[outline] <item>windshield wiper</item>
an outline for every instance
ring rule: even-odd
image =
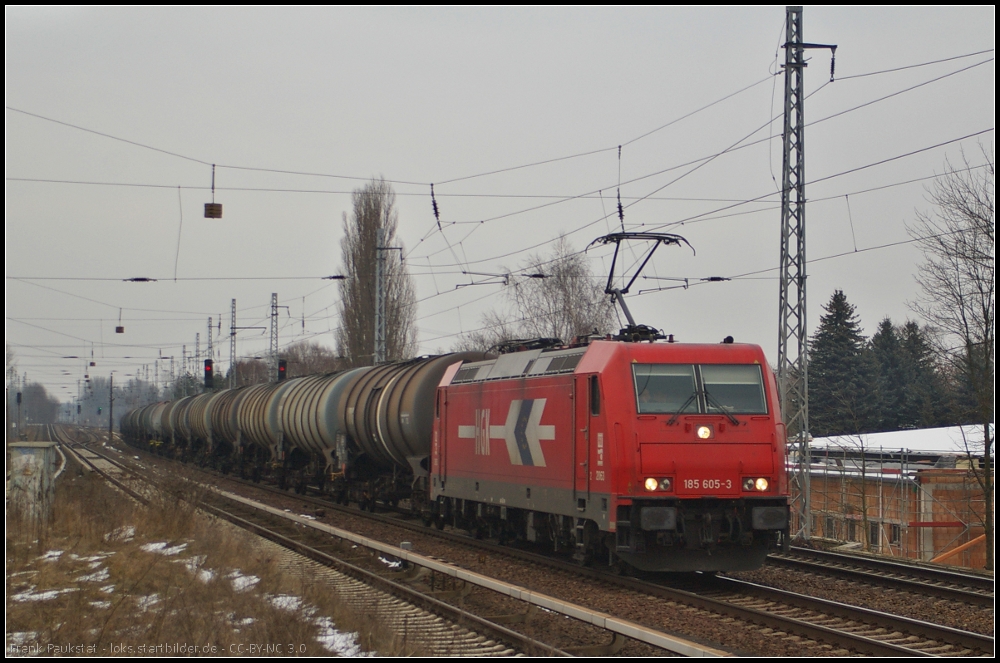
[[[705,389],[703,393],[708,403],[716,407],[721,413],[725,414],[730,421],[736,426],[740,426],[740,421],[733,415],[716,399]]]
[[[678,418],[698,395],[703,395],[708,403],[715,407],[731,421],[733,425],[739,426],[741,422],[733,415],[713,396],[706,390],[699,392],[693,392],[689,397],[667,422],[666,425],[671,426],[675,424]]]
[[[666,425],[671,426],[675,424],[677,419],[682,412],[688,407],[697,396],[699,392],[695,391],[689,397],[680,407],[673,415],[668,421]]]

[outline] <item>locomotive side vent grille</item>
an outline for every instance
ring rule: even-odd
[[[581,354],[567,355],[553,358],[546,369],[544,374],[549,374],[566,372],[570,372],[574,370],[583,356],[582,352]]]
[[[450,384],[459,384],[506,379],[524,376],[535,376],[573,373],[583,356],[584,352],[550,357],[539,357],[540,350],[505,356],[488,363],[480,363],[460,368]]]
[[[480,366],[472,366],[468,367],[464,367],[459,370],[452,381],[452,384],[473,381],[479,371]]]

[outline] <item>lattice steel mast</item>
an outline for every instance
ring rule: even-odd
[[[271,304],[270,333],[269,370],[271,381],[278,382],[278,312],[277,293],[272,293]]]
[[[789,445],[799,464],[791,478],[793,526],[796,538],[808,539],[811,533],[809,468],[810,462],[808,409],[808,335],[806,311],[805,157],[804,86],[804,49],[829,47],[835,54],[836,46],[804,43],[802,37],[802,6],[790,6],[786,8],[785,76],[780,271],[778,365],[778,379],[782,409],[789,436]]]
[[[231,309],[231,323],[230,346],[230,371],[229,388],[234,390],[236,378],[236,300],[232,298]]]

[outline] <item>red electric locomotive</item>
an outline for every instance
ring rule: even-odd
[[[522,537],[571,551],[578,560],[630,565],[647,571],[708,571],[753,569],[763,564],[767,550],[788,539],[788,489],[785,471],[785,431],[779,408],[775,379],[759,346],[727,342],[719,345],[596,341],[582,347],[513,352],[490,360],[452,365],[444,375],[437,393],[430,470],[430,496],[440,525],[447,521],[466,527],[488,527],[503,537]]]

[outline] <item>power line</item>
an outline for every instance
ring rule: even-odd
[[[875,162],[833,174],[808,182],[810,185],[911,156],[993,131],[993,127],[976,132]],[[662,230],[692,222],[708,215],[721,212],[775,195],[775,192],[769,192],[759,196],[729,205],[714,209],[679,220],[654,226],[650,226],[650,230]],[[518,250],[479,260],[473,260],[468,264],[479,264],[491,261],[495,261],[544,246],[556,240],[551,239]],[[586,229],[603,220],[602,217],[575,229],[567,234],[571,235]],[[461,267],[457,264],[446,264],[438,267]],[[539,267],[547,263],[539,263]]]
[[[140,188],[198,190],[209,191],[209,186],[182,186],[163,184],[116,182],[38,178],[6,177],[7,182],[17,182],[61,184]],[[467,193],[435,193],[437,197],[489,199],[551,199],[580,198],[599,199],[599,195],[589,194],[578,196],[566,194]],[[296,189],[265,187],[229,187],[217,186],[215,191],[310,194],[351,195],[353,191],[343,191],[319,189]],[[736,199],[674,196],[669,197],[650,197],[651,200],[690,202],[702,202],[706,201],[719,202],[731,201]],[[428,194],[417,192],[394,192],[398,197],[419,197],[426,198]],[[624,200],[635,199],[639,197],[623,195]],[[470,223],[468,222],[445,222],[449,223]]]
[[[130,145],[203,165],[229,169],[290,175],[365,181],[371,180],[370,176],[345,175],[296,170],[226,164],[214,164],[209,161],[111,134],[25,110],[5,105],[7,110]],[[618,145],[528,163],[440,181],[438,185],[453,183],[576,158],[616,150]],[[653,129],[620,144],[624,146],[631,144],[757,86],[778,75],[777,71],[764,78]],[[840,81],[894,72],[936,64],[993,52],[994,48],[974,52],[937,60],[894,68],[839,77]],[[429,182],[388,178],[387,182],[404,185],[427,186]]]
[[[258,280],[268,281],[279,280],[329,280],[331,276],[277,276],[255,277],[182,277],[174,278],[168,277],[153,278],[149,280],[166,282],[181,281],[235,281]],[[119,282],[130,281],[126,278],[114,277],[56,277],[34,276],[6,276],[7,279],[23,281],[51,280],[66,281],[96,281]]]
[[[628,207],[651,197],[655,193],[678,181],[719,156],[778,138],[781,135],[772,135],[741,145],[745,140],[761,129],[773,123],[776,118],[772,118],[769,122],[722,151],[626,181],[624,184],[630,184],[691,165],[696,165],[693,169],[658,188],[646,196],[642,196],[629,203]],[[986,63],[992,61],[991,59],[942,75],[930,80],[855,106],[808,123],[807,127],[823,122],[919,88],[930,83],[936,82]],[[453,224],[472,224],[478,226],[491,221],[499,220],[523,213],[534,211],[560,203],[591,196],[607,187],[575,196],[569,196],[560,200],[547,203],[477,221],[453,222]],[[827,86],[830,82],[826,82],[809,94],[807,98],[812,96]],[[471,232],[462,239],[467,239]],[[419,255],[417,259],[424,257]]]
[[[36,283],[22,278],[8,277],[6,278],[30,285],[94,303],[124,311],[137,311],[157,313],[175,313],[189,315],[200,315],[202,316],[213,315],[213,312],[178,311],[158,309],[152,309],[127,307],[111,304],[90,298]]]
[[[994,52],[995,48],[983,50],[952,57],[888,69],[877,71],[836,77],[838,81],[896,72],[955,60]]]
[[[5,109],[15,112],[71,128],[135,146],[182,159],[208,166],[212,165],[210,162],[131,140],[116,136],[45,116],[5,105]]]

